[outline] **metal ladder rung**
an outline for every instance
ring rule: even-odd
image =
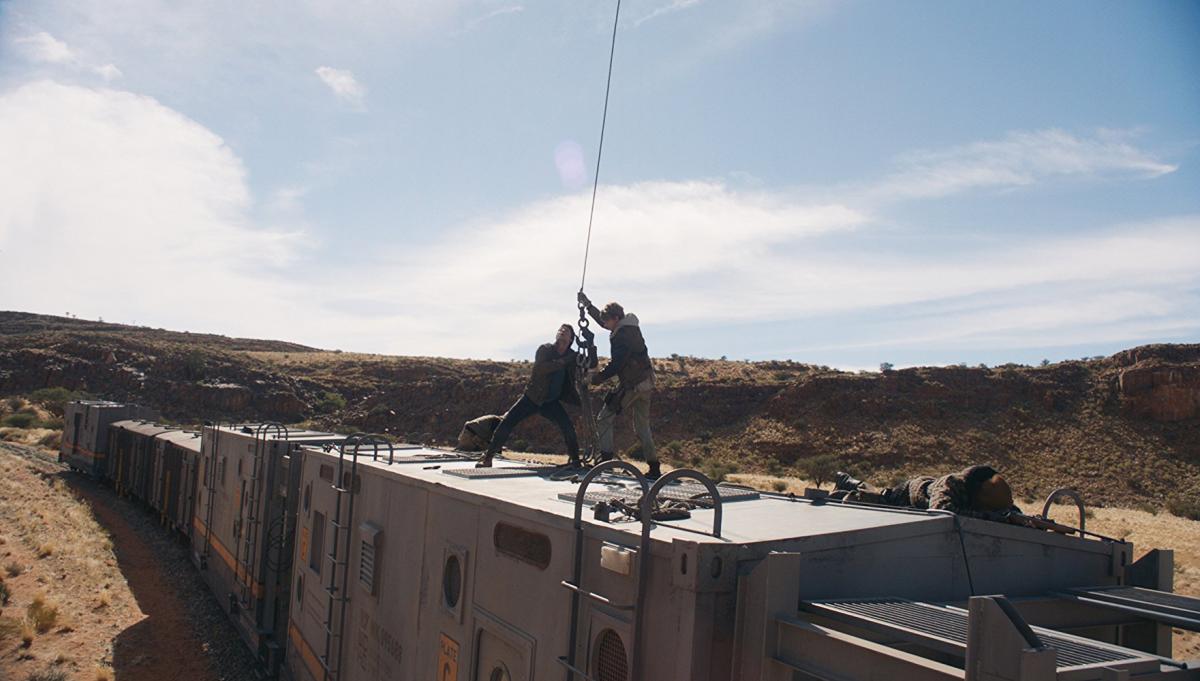
[[[611,599],[593,592],[587,591],[576,585],[566,580],[562,580],[560,584],[568,589],[588,598],[618,610],[627,611],[634,611],[637,605],[622,605],[614,603]]]
[[[556,658],[559,664],[575,674],[577,674],[582,677],[586,681],[595,681],[591,675],[571,664],[565,656],[560,656]]]

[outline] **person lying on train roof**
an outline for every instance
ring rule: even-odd
[[[566,323],[558,328],[554,342],[541,345],[536,351],[534,364],[524,393],[507,411],[496,428],[483,458],[477,463],[477,467],[490,467],[496,454],[500,452],[515,426],[532,415],[538,414],[551,421],[560,429],[567,447],[569,458],[568,465],[578,466],[580,462],[579,446],[574,426],[562,403],[581,404],[575,387],[576,353],[571,348],[574,338],[574,328]]]
[[[464,425],[458,437],[456,449],[467,452],[477,452],[486,450],[490,444],[494,433],[502,419],[499,415],[489,414],[467,421]]]
[[[1014,505],[1012,491],[1007,481],[988,465],[976,465],[940,477],[920,476],[906,480],[893,487],[877,488],[841,472],[835,475],[835,497],[855,501],[921,509],[946,510],[957,514],[993,520],[1006,520],[1010,513],[1020,514],[1020,509]]]

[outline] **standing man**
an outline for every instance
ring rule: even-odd
[[[591,383],[596,386],[615,376],[619,379],[617,388],[609,392],[597,419],[597,427],[601,460],[613,459],[613,430],[615,417],[627,409],[632,412],[635,430],[640,441],[643,455],[649,466],[646,478],[654,480],[661,476],[660,465],[657,458],[649,421],[650,397],[655,385],[654,370],[636,315],[626,313],[618,303],[610,302],[600,311],[581,290],[577,300],[587,308],[588,313],[604,328],[610,331],[611,359],[604,369],[592,376]]]
[[[576,353],[570,348],[574,338],[574,328],[567,323],[559,327],[554,342],[541,345],[536,352],[534,364],[524,393],[502,418],[494,433],[484,456],[476,465],[480,467],[491,467],[494,455],[499,453],[516,425],[536,413],[551,421],[560,429],[567,447],[569,456],[569,465],[579,465],[579,447],[573,423],[562,405],[563,401],[577,405],[580,401],[574,385],[574,374],[576,363]]]

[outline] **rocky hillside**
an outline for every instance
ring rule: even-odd
[[[660,382],[653,409],[656,437],[666,460],[674,464],[781,474],[803,472],[818,456],[882,483],[910,473],[943,471],[974,462],[990,462],[1007,473],[1020,493],[1036,497],[1061,484],[1079,487],[1095,502],[1157,504],[1200,494],[1200,345],[1157,345],[1134,348],[1103,359],[1061,362],[1044,367],[920,368],[855,374],[790,362],[735,362],[678,357],[656,359]],[[108,399],[139,401],[160,408],[166,417],[182,421],[261,418],[312,422],[324,427],[388,432],[403,438],[437,442],[451,441],[466,418],[503,411],[520,393],[529,364],[326,352],[289,343],[176,332],[0,311],[0,395],[24,394],[57,385]],[[552,451],[561,446],[552,426],[532,422],[518,430],[513,445],[535,451]],[[617,444],[630,446],[629,428],[621,427]]]

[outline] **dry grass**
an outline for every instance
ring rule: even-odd
[[[56,450],[61,437],[61,430],[37,427],[29,428],[0,427],[0,441],[10,442],[32,446],[47,446]]]
[[[101,665],[97,665],[94,674],[94,681],[114,681],[114,673],[111,667]]]
[[[49,631],[58,623],[59,613],[59,607],[44,593],[37,593],[27,607],[27,617],[38,633],[45,633]]]
[[[9,639],[17,637],[21,632],[22,622],[14,618],[6,617],[0,617],[0,643]]]
[[[0,638],[13,639],[13,645],[0,646],[0,679],[57,678],[53,673],[64,672],[72,679],[89,679],[94,666],[111,667],[115,634],[145,618],[121,574],[107,533],[96,521],[87,504],[78,500],[63,482],[57,465],[19,457],[0,449],[0,522],[6,542],[0,548],[0,557],[4,562],[4,583],[11,592],[10,617],[0,621]],[[58,664],[47,668],[50,660],[61,660]],[[105,607],[96,608],[98,599]]]
[[[27,648],[31,646],[36,636],[36,630],[34,624],[28,620],[23,620],[20,625],[20,636],[23,647]]]

